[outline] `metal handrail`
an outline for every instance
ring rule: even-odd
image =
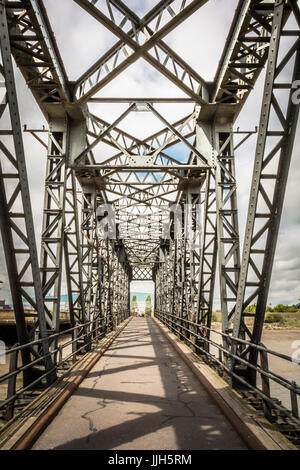
[[[0,402],[0,410],[6,410],[10,407],[7,419],[11,419],[14,415],[14,405],[17,399],[26,392],[31,390],[59,368],[72,359],[72,364],[76,363],[76,356],[89,345],[92,350],[97,347],[98,342],[105,337],[108,332],[113,330],[111,329],[113,322],[107,317],[101,317],[82,324],[78,324],[73,327],[66,330],[51,334],[46,338],[42,338],[34,340],[23,345],[15,345],[11,348],[5,350],[5,356],[14,354],[18,355],[23,350],[40,344],[44,341],[50,341],[56,338],[73,333],[84,327],[90,327],[90,331],[83,333],[79,336],[74,335],[73,338],[58,346],[46,354],[34,359],[28,363],[20,366],[15,365],[14,369],[6,373],[0,377],[0,384],[7,381],[12,380],[15,385],[17,376],[23,372],[31,368],[37,364],[44,362],[49,357],[55,358],[59,352],[59,359],[55,361],[53,367],[34,380],[11,393],[7,392],[7,398]],[[129,311],[124,311],[115,315],[116,320],[116,326],[122,322],[129,315]],[[64,357],[62,351],[71,345],[75,345],[76,350],[72,348],[71,353]],[[77,346],[78,342],[84,339],[83,345]],[[110,324],[109,331],[105,332],[104,328]]]
[[[267,369],[267,370],[258,365],[252,364],[244,358],[234,353],[229,347],[233,345],[244,345],[252,347],[265,354],[269,354],[294,363],[300,366],[300,360],[272,350],[260,344],[256,344],[236,337],[232,337],[227,333],[222,332],[194,322],[190,320],[164,312],[156,310],[154,315],[172,331],[178,336],[183,336],[184,340],[196,349],[198,355],[205,355],[216,363],[231,376],[261,397],[264,403],[268,403],[272,408],[276,409],[289,418],[296,424],[300,426],[300,422],[297,404],[297,396],[300,397],[300,387],[294,381],[290,381],[283,377]],[[220,358],[218,358],[209,351],[187,337],[186,332],[197,339],[205,342],[205,343],[214,347],[221,351],[226,358],[245,365],[255,371],[263,377],[276,383],[290,391],[291,411],[282,406],[256,386],[254,386],[242,377],[234,372],[234,368],[229,366]],[[211,339],[204,336],[199,333],[200,328],[217,334],[228,341],[228,349],[224,345],[216,342]],[[180,323],[186,323],[190,326],[197,327],[196,331],[188,328]],[[265,408],[265,416],[268,417],[268,410]]]

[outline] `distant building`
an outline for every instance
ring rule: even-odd
[[[5,303],[5,300],[0,300],[0,311],[11,310],[11,307]]]

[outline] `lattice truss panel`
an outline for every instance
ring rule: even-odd
[[[2,164],[1,193],[4,215],[1,220],[3,241],[9,246],[10,279],[20,333],[25,330],[22,298],[26,298],[37,311],[36,329],[42,334],[60,329],[60,298],[64,276],[67,284],[71,323],[83,327],[90,320],[104,321],[107,328],[112,328],[118,313],[129,313],[130,280],[154,280],[156,287],[155,311],[167,311],[192,333],[198,328],[199,335],[208,336],[206,329],[211,323],[215,282],[219,281],[223,331],[256,342],[260,340],[290,160],[294,142],[299,109],[292,99],[295,90],[291,86],[299,80],[299,7],[296,0],[239,0],[214,80],[209,83],[167,44],[165,37],[184,21],[207,4],[210,0],[160,0],[142,19],[120,0],[73,0],[78,5],[117,38],[115,44],[73,83],[69,81],[54,37],[43,1],[39,0],[0,1],[1,17],[6,25],[1,34],[3,93],[0,109],[2,120],[9,111],[13,112],[18,100],[10,84],[12,55],[49,124],[49,143],[33,133],[47,149],[47,160],[40,269],[34,244],[31,212],[19,121],[12,120],[8,131],[1,131],[1,156],[6,166]],[[237,184],[235,166],[235,152],[250,136],[250,131],[236,141],[234,124],[258,78],[265,67],[265,87],[258,131],[245,240],[242,250],[239,235]],[[103,98],[102,89],[139,59],[143,59],[179,89],[184,98]],[[124,129],[126,120],[134,116],[142,121],[146,114],[160,122],[160,130],[143,139]],[[168,118],[158,110],[158,103],[189,103],[191,111],[178,121]],[[119,104],[121,110],[117,118],[111,120],[102,112],[101,103]],[[256,301],[257,307],[252,328],[246,325],[246,306]],[[256,363],[255,353],[247,349],[236,353],[247,355]],[[183,148],[188,157],[184,160],[175,148]]]
[[[39,365],[49,372],[53,366],[49,353],[49,344],[47,339],[49,327],[49,315],[45,308],[39,269],[29,188],[24,151],[21,126],[15,82],[5,8],[1,3],[0,8],[0,20],[1,24],[0,35],[1,56],[0,61],[1,102],[0,109],[1,131],[0,151],[1,155],[0,170],[0,215],[2,240],[11,290],[19,343],[23,345],[38,337],[44,340],[41,344],[40,350],[34,347],[23,349],[21,353],[23,364],[29,363],[31,355],[38,360],[41,352],[44,357]],[[29,332],[26,325],[26,316],[24,308],[24,301],[28,302],[34,312],[35,328],[36,335],[34,339],[33,331]],[[24,386],[30,381],[30,371],[26,370],[24,374]],[[48,384],[54,379],[55,373],[47,376]]]
[[[161,39],[185,18],[189,16],[207,2],[207,0],[162,1],[157,4],[142,20],[121,2],[112,0],[104,3],[85,0],[75,0],[78,4],[103,24],[121,40],[101,58],[76,82],[75,91],[75,97],[80,103],[85,101],[114,77],[123,71],[132,63],[139,58],[143,58],[182,89],[197,102],[202,102],[203,89],[205,84],[204,80]]]

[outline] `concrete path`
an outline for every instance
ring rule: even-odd
[[[153,320],[134,317],[97,364],[35,444],[33,449],[71,449],[140,450],[144,449],[159,450],[163,449],[176,450],[211,449],[246,449],[245,445],[227,420],[177,353],[164,337]]]

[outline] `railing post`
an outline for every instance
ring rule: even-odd
[[[58,348],[59,352],[58,350],[59,356],[58,363],[61,364],[62,362],[63,356],[62,358],[63,354],[63,351],[62,353],[63,349],[63,346],[59,345],[61,346],[58,346]]]
[[[262,389],[263,393],[269,398],[270,398],[270,384],[269,379],[265,374],[261,373]],[[260,349],[259,353],[260,357],[261,369],[266,372],[270,371],[269,370],[268,363],[268,359],[267,352]],[[270,420],[272,419],[272,408],[271,404],[267,400],[263,400],[263,404],[264,412],[265,417]],[[264,346],[261,343],[260,346]]]
[[[297,394],[292,390],[290,390],[291,406],[292,410],[292,414],[295,418],[299,419],[299,415],[297,398]],[[292,386],[296,388],[297,386],[297,385],[295,381],[292,381]]]
[[[8,399],[14,396],[16,392],[16,384],[17,374],[12,375],[8,380],[7,393],[7,399]],[[10,356],[10,360],[9,373],[11,373],[16,372],[17,368],[18,356],[18,351],[13,351]],[[5,412],[5,420],[8,421],[12,419],[14,415],[15,400],[14,398],[7,406]]]
[[[76,361],[76,357],[77,345],[78,329],[78,326],[75,326],[73,332],[73,336],[72,349],[73,355],[72,359],[73,365]]]
[[[97,342],[99,341],[99,318],[96,322],[96,327],[94,335],[96,343]]]

